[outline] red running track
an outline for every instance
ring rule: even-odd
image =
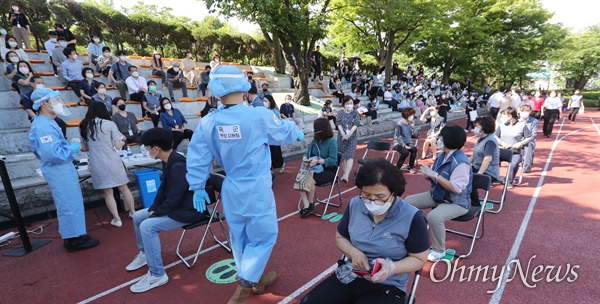
[[[444,264],[427,264],[417,292],[418,303],[597,303],[599,293],[597,267],[599,263],[597,237],[600,226],[600,170],[600,131],[591,120],[600,125],[600,115],[595,110],[579,117],[577,124],[557,123],[552,138],[538,137],[534,170],[525,176],[523,185],[509,191],[504,210],[499,214],[485,214],[485,236],[476,242],[473,254],[467,259],[458,260],[456,267],[465,266],[464,281],[460,282],[460,269],[443,281],[446,269]],[[31,238],[54,239],[52,243],[21,258],[0,257],[0,266],[6,274],[0,278],[5,303],[145,303],[149,302],[194,303],[225,303],[236,288],[235,284],[220,285],[209,282],[205,276],[206,269],[214,263],[232,256],[209,240],[196,266],[189,271],[173,254],[181,231],[177,230],[161,234],[163,257],[170,280],[168,284],[142,294],[132,294],[128,289],[147,269],[129,272],[124,269],[137,253],[131,221],[125,220],[122,228],[109,228],[110,215],[104,207],[86,211],[89,233],[101,241],[101,246],[90,250],[69,254],[63,249],[55,219],[34,225],[46,225],[42,234]],[[333,241],[337,224],[314,217],[300,220],[297,210],[298,195],[291,187],[299,164],[297,160],[288,162],[284,174],[278,174],[274,182],[280,233],[268,269],[277,271],[280,277],[263,295],[251,297],[247,303],[297,303],[310,287],[317,283],[320,275],[327,275],[340,255]],[[497,266],[498,270],[514,258],[520,261],[527,284],[534,287],[527,287],[517,272],[515,279],[505,284],[498,284],[498,279],[483,282],[482,277],[468,279],[469,266]],[[408,185],[404,196],[425,191],[430,187],[420,174],[406,174]],[[448,234],[447,247],[462,252],[468,249],[468,239]],[[188,255],[195,251],[201,230],[191,232],[183,251]],[[564,276],[567,265],[577,274],[576,280],[572,272],[559,282],[546,282],[549,266],[555,266],[549,277],[554,277],[560,265],[559,279]],[[359,191],[349,184],[342,184],[344,208],[351,197],[358,195]],[[473,223],[449,223],[450,228],[467,230],[473,228]],[[13,244],[0,248],[2,254],[18,245],[18,239],[12,239]],[[464,150],[469,155],[476,138],[469,138]],[[499,198],[501,187],[492,188],[491,198]],[[538,265],[544,265],[542,274],[532,275]],[[356,156],[362,156],[366,144],[361,144]],[[429,276],[432,272],[440,282],[433,282]],[[320,197],[326,194],[326,189],[319,189]],[[343,213],[343,207],[329,210]],[[500,287],[496,294],[486,293]],[[543,278],[536,284],[531,280]],[[516,272],[510,271],[511,278]]]

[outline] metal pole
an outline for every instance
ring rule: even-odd
[[[47,240],[35,240],[33,246],[28,236],[24,221],[23,221],[20,210],[5,163],[6,156],[0,156],[0,177],[2,180],[3,186],[8,199],[19,234],[23,246],[15,249],[3,255],[12,256],[22,256],[50,242]]]

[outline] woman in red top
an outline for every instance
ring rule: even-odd
[[[532,112],[532,116],[537,119],[539,120],[541,116],[541,108],[545,101],[545,99],[542,95],[540,91],[539,90],[535,92],[535,97],[532,97],[531,100],[533,103]]]

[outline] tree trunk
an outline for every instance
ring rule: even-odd
[[[446,86],[448,85],[450,78],[451,72],[451,68],[452,56],[449,56],[444,64],[443,71],[442,79],[442,83]]]
[[[389,32],[388,34],[387,32],[388,37],[387,50],[386,49],[385,62],[385,71],[384,69],[385,74],[384,83],[386,84],[391,81],[392,67],[391,69],[392,63],[392,59],[395,47],[394,45],[395,41],[395,35],[393,32]]]
[[[273,42],[273,49],[274,63],[275,73],[280,74],[285,74],[286,62],[283,53],[280,40],[276,37],[274,37]]]

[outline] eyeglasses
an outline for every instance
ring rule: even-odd
[[[361,191],[361,195],[359,197],[365,204],[369,203],[373,203],[379,205],[384,205],[393,195],[393,193],[384,200],[383,201],[379,200],[373,200],[369,198],[365,198]]]

